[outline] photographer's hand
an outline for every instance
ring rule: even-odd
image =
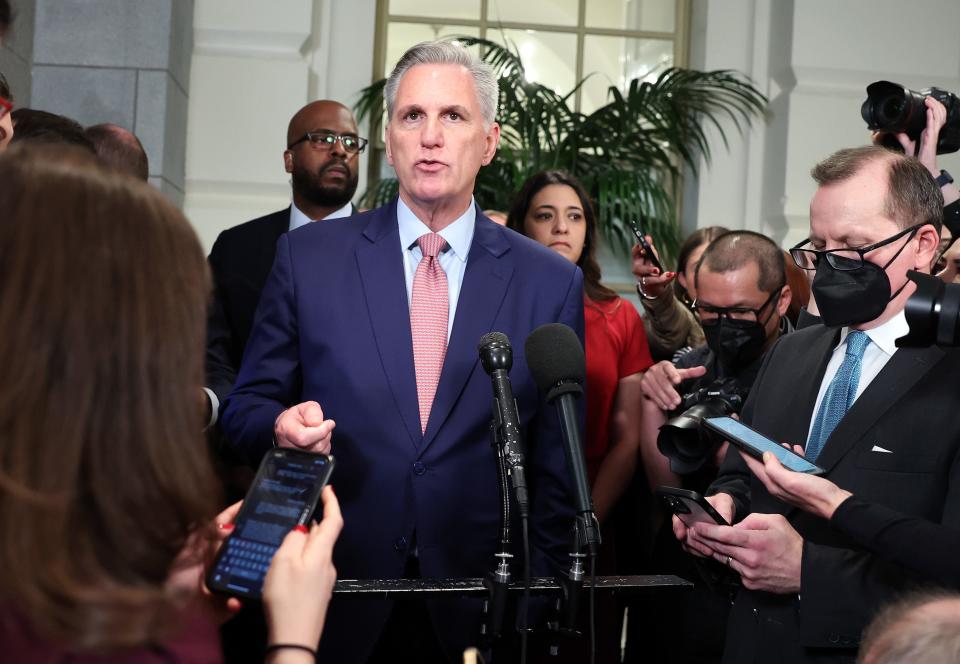
[[[679,369],[673,365],[670,361],[664,360],[650,367],[644,374],[641,383],[641,390],[645,396],[652,401],[663,411],[670,411],[680,405],[682,399],[675,387],[688,378],[694,378],[702,376],[706,373],[706,367],[701,366]]]
[[[919,148],[913,140],[905,133],[896,133],[895,136],[907,155],[915,156],[935,178],[941,173],[937,163],[937,146],[940,132],[946,122],[947,112],[944,105],[932,97],[927,96],[924,101],[926,108],[926,125],[921,134]],[[960,199],[960,191],[954,183],[948,183],[941,188],[945,206]]]

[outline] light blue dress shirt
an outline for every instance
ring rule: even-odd
[[[440,256],[440,264],[446,275],[448,286],[448,342],[451,333],[470,248],[472,244],[476,221],[476,207],[472,197],[468,208],[455,220],[439,232],[448,244],[448,248]],[[433,231],[422,222],[402,200],[398,198],[397,212],[400,240],[403,255],[405,280],[409,306],[411,301],[414,277],[418,266],[423,256],[417,242],[418,237]]]

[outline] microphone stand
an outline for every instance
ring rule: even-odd
[[[576,515],[572,524],[569,556],[570,566],[566,575],[557,575],[556,580],[562,592],[556,604],[556,621],[549,626],[558,634],[572,637],[580,635],[577,625],[581,592],[586,571],[584,562],[589,562],[591,577],[594,572],[594,564],[601,540],[599,523],[594,512],[589,488],[586,479],[586,470],[582,452],[573,449],[566,451],[573,481]],[[580,442],[579,423],[574,408],[558,407],[562,432],[565,440]],[[582,390],[577,383],[562,383],[551,390],[547,398],[549,402],[565,394],[581,395]],[[559,643],[555,642],[550,648],[550,654],[555,657],[559,652]],[[593,602],[593,588],[591,584],[591,614]]]
[[[502,628],[507,607],[508,589],[512,580],[510,562],[514,555],[510,553],[511,545],[510,496],[506,460],[504,454],[503,442],[500,434],[499,409],[494,399],[494,417],[491,421],[491,444],[496,454],[499,492],[501,504],[498,551],[495,555],[496,567],[483,582],[489,592],[483,608],[484,621],[481,627],[481,638],[492,647],[500,641],[502,634]]]

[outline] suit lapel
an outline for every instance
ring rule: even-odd
[[[854,403],[827,440],[815,463],[829,472],[855,445],[883,414],[909,391],[945,354],[936,346],[918,349],[900,348]]]
[[[422,444],[423,449],[432,442],[458,400],[479,361],[477,346],[482,335],[490,331],[505,294],[513,272],[513,264],[508,255],[509,245],[502,228],[483,216],[478,208],[476,226],[460,292],[453,326],[437,391]]]
[[[364,232],[367,243],[362,242],[355,252],[367,306],[382,365],[396,404],[413,444],[419,447],[421,435],[408,305],[395,202],[374,213]]]
[[[803,395],[803,401],[797,402],[794,397],[790,397],[784,402],[794,404],[789,410],[791,414],[784,441],[777,441],[793,444],[805,445],[819,389],[833,350],[838,342],[840,330],[836,328],[825,328],[812,341],[810,345],[801,350],[802,356],[797,358],[790,364],[801,369],[788,380],[790,395]],[[817,357],[817,362],[807,361]]]

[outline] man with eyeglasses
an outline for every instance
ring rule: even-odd
[[[724,563],[740,576],[742,585],[731,611],[724,662],[853,662],[863,629],[881,604],[926,581],[884,553],[886,538],[894,536],[902,522],[921,519],[960,529],[960,392],[956,387],[960,369],[960,350],[949,348],[898,348],[895,341],[908,331],[903,308],[915,288],[906,271],[928,272],[939,241],[943,199],[934,179],[917,160],[875,146],[842,150],[817,165],[811,173],[819,186],[810,205],[810,237],[790,252],[799,266],[815,273],[812,287],[825,323],[789,334],[771,348],[742,413],[743,421],[776,442],[804,446],[804,455],[822,469],[826,478],[861,499],[860,507],[847,500],[824,512],[829,520],[791,507],[770,495],[737,452],[729,452],[708,499],[733,526],[698,525],[689,530],[675,520],[674,531],[690,550]]]
[[[723,379],[728,391],[733,385],[742,395],[749,392],[763,362],[765,353],[790,325],[785,315],[793,295],[786,280],[783,251],[768,237],[751,231],[733,231],[722,234],[709,244],[695,269],[696,298],[694,310],[705,331],[706,344],[683,355],[675,365],[669,361],[658,362],[645,373],[641,383],[644,398],[639,405],[642,414],[641,453],[650,491],[663,484],[703,492],[715,478],[727,446],[721,446],[712,455],[707,450],[698,458],[668,460],[658,449],[659,428],[671,418],[680,414],[681,397],[705,388],[716,388]],[[644,617],[644,653],[658,661],[715,661],[723,652],[724,630],[729,603],[724,597],[700,587],[680,597],[666,598]],[[653,556],[655,571],[697,579],[698,573],[691,560],[680,551],[667,522],[656,535]]]
[[[274,259],[276,243],[281,235],[314,221],[344,218],[357,212],[351,201],[357,189],[360,158],[368,140],[359,136],[356,122],[349,108],[335,101],[319,100],[304,106],[290,119],[283,159],[285,171],[291,175],[292,203],[289,207],[229,229],[219,234],[209,257],[215,288],[208,328],[206,401],[210,426],[217,421],[219,410],[233,386],[253,323],[256,307]]]

